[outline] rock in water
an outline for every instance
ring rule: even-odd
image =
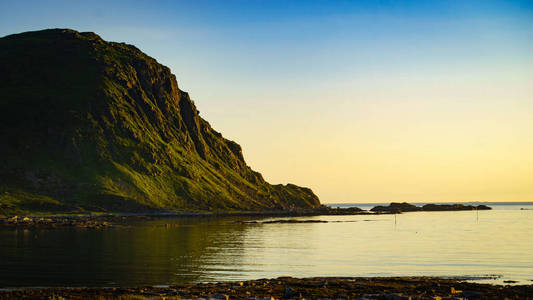
[[[406,212],[419,211],[422,209],[421,208],[411,204],[405,202],[399,203],[393,202],[388,206],[376,206],[371,209],[371,211],[378,212],[382,212],[397,213]]]
[[[476,206],[460,204],[427,204],[420,207],[405,202],[401,203],[396,203],[392,202],[389,206],[375,206],[370,210],[374,212],[385,213],[399,213],[403,212],[424,211],[450,211],[473,210],[489,210],[493,208],[484,205],[480,205]]]
[[[317,196],[309,189],[291,185],[271,185],[245,163],[240,145],[226,139],[199,116],[199,112],[187,93],[179,89],[175,77],[169,69],[131,45],[104,41],[97,34],[66,29],[51,29],[6,36],[0,39],[0,153],[0,203],[14,211],[34,210],[47,211],[72,210],[151,211],[168,210],[248,210],[310,208],[321,206]]]

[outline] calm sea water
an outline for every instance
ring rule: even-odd
[[[327,223],[267,224],[234,224],[235,218],[209,218],[145,221],[126,228],[114,228],[103,230],[58,229],[50,230],[0,230],[0,287],[26,286],[67,286],[166,285],[176,283],[253,279],[285,276],[307,277],[314,276],[408,276],[412,275],[465,276],[500,275],[500,279],[484,281],[492,283],[501,283],[505,280],[514,280],[531,285],[533,278],[533,203],[522,203],[517,205],[492,204],[493,211],[431,212],[415,212],[398,215],[362,216],[323,216],[298,218],[330,221]]]

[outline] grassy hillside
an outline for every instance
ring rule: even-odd
[[[263,180],[262,176],[246,165],[239,145],[225,138],[202,119],[189,95],[179,89],[175,77],[169,69],[131,45],[104,41],[94,33],[81,33],[66,29],[53,29],[6,36],[0,39],[0,158],[0,213],[83,211],[142,211],[167,210],[178,211],[288,209],[292,207],[315,207],[320,205],[318,198],[308,189],[292,185],[271,185]]]

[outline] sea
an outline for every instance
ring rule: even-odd
[[[217,217],[161,219],[135,222],[127,225],[105,229],[60,228],[56,229],[0,229],[0,287],[90,286],[101,287],[126,286],[165,286],[174,284],[244,280],[285,276],[304,277],[337,276],[345,277],[390,276],[429,276],[456,277],[477,282],[496,284],[533,284],[533,202],[500,203],[475,202],[491,206],[493,211],[414,212],[392,215],[314,216],[289,219],[328,221],[320,223],[279,223],[261,224],[262,221],[288,218]],[[328,204],[334,207],[356,206],[367,210],[381,203],[353,204]],[[242,223],[237,221],[243,220],[259,222]]]

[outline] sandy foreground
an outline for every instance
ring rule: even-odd
[[[431,277],[326,277],[304,278],[281,277],[273,279],[262,279],[246,281],[190,284],[159,287],[67,288],[43,288],[1,289],[0,294],[0,299],[396,299],[533,299],[533,285],[496,285],[471,283],[460,280]]]

